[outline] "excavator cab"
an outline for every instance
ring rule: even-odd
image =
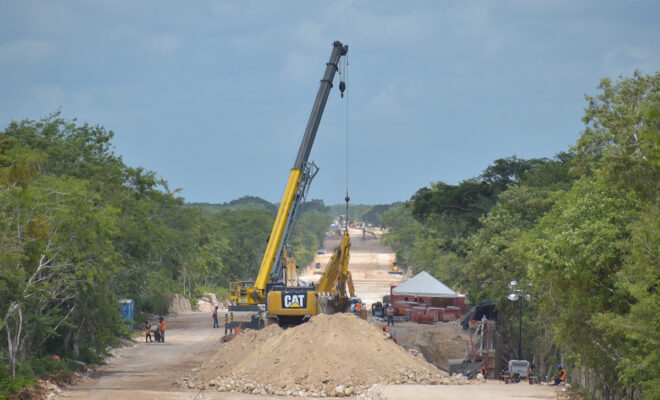
[[[394,274],[401,275],[402,273],[400,270],[399,266],[397,262],[393,262],[392,266],[389,272],[390,274]]]
[[[250,294],[253,290],[254,286],[254,281],[236,281],[234,282],[229,282],[229,295],[231,303],[235,305],[246,305],[253,304],[250,300],[251,297]]]

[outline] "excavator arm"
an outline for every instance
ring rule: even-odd
[[[355,294],[351,274],[348,268],[350,257],[350,250],[351,240],[347,230],[343,235],[340,244],[335,250],[329,262],[324,269],[316,290],[318,300],[317,301],[320,312],[327,313],[332,313],[340,311],[345,311],[350,305],[349,296],[354,298]]]

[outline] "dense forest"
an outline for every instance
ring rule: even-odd
[[[113,133],[101,127],[65,120],[56,113],[39,121],[13,122],[0,133],[0,338],[0,398],[28,383],[36,376],[52,373],[67,373],[79,367],[79,363],[98,362],[108,346],[129,333],[118,311],[118,298],[135,299],[137,313],[166,313],[168,297],[178,292],[193,301],[204,292],[226,293],[227,280],[255,279],[278,206],[258,198],[248,197],[223,204],[187,204],[154,172],[128,166],[114,153],[112,143]],[[300,265],[310,263],[332,219],[329,209],[320,200],[306,202],[295,230],[292,246]],[[61,363],[54,363],[50,357],[57,350],[63,355]]]
[[[396,250],[398,261],[416,270],[425,270],[468,295],[473,304],[484,299],[495,299],[499,312],[499,331],[502,335],[506,359],[524,358],[534,361],[542,375],[553,374],[557,363],[568,365],[569,377],[597,398],[660,398],[660,279],[660,74],[649,76],[638,73],[615,82],[603,78],[595,96],[586,96],[583,133],[574,146],[551,158],[523,159],[512,157],[496,160],[477,177],[452,185],[440,182],[418,190],[407,203],[383,213],[382,222],[390,230],[383,240]],[[521,294],[530,294],[528,302],[521,295],[523,338],[518,337],[519,304],[507,300],[511,280],[516,280]],[[518,354],[518,340],[522,340],[522,354]]]

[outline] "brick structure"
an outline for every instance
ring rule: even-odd
[[[439,321],[448,321],[459,319],[465,312],[465,297],[455,292],[426,272],[423,271],[398,286],[391,286],[390,298],[397,315],[405,316],[408,320],[427,323]]]

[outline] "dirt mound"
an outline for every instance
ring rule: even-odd
[[[351,395],[360,393],[377,383],[411,383],[438,384],[446,378],[446,374],[424,360],[421,355],[415,356],[393,342],[374,326],[350,314],[318,315],[306,323],[283,331],[276,324],[260,331],[245,331],[226,344],[208,361],[188,379],[187,385],[192,388],[205,388],[222,391],[236,391],[263,394],[318,396],[327,395]]]
[[[174,294],[168,300],[168,313],[177,313],[192,312],[191,302],[181,294]]]
[[[464,331],[459,325],[453,322],[442,322],[428,325],[411,322],[403,322],[396,324],[392,330],[398,340],[399,344],[409,350],[414,349],[419,351],[424,355],[425,359],[441,369],[448,371],[448,359],[464,358],[466,350],[470,344],[470,335],[468,331]]]
[[[219,310],[225,310],[226,308],[224,304],[218,298],[216,294],[212,293],[204,293],[201,298],[199,298],[195,307],[195,311],[202,312],[213,312],[215,306],[219,306]]]

